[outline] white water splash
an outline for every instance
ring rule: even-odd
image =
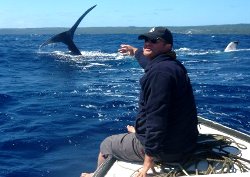
[[[218,54],[223,52],[224,51],[216,50],[211,50],[197,49],[193,49],[184,47],[182,48],[176,49],[175,52],[178,53],[176,54],[181,56],[186,55],[193,55],[191,56],[197,55],[201,55],[214,54]]]

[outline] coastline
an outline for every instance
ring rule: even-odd
[[[171,26],[167,27],[174,33],[185,34],[235,34],[250,35],[250,24],[229,24],[225,25],[218,25],[196,26]],[[151,27],[140,27],[130,26],[128,27],[80,27],[76,30],[76,34],[140,34],[145,32],[149,30]],[[0,28],[0,35],[11,34],[53,34],[62,32],[67,30],[71,27],[46,27],[42,28]]]

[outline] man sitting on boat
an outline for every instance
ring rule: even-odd
[[[138,177],[146,177],[147,171],[154,166],[154,162],[179,162],[186,158],[195,148],[198,134],[197,126],[198,122],[197,117],[197,112],[191,84],[185,68],[176,58],[176,53],[172,51],[173,41],[173,37],[171,33],[167,28],[161,27],[154,27],[149,32],[138,36],[139,41],[144,39],[143,56],[149,60],[143,66],[145,70],[145,74],[140,80],[141,89],[139,103],[139,108],[133,131],[133,127],[128,126],[129,133],[114,135],[106,138],[101,144],[100,149],[100,153],[98,157],[98,166],[102,164],[110,154],[115,158],[122,161],[143,163],[143,168],[135,175]],[[82,177],[90,176],[93,174],[82,173]],[[121,48],[120,53],[124,52]]]

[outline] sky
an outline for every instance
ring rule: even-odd
[[[97,5],[82,21],[78,27],[120,27],[133,26],[142,27],[165,26],[190,26],[211,25],[234,24],[239,24],[241,23],[250,24],[250,15],[249,10],[250,4],[250,0],[177,0],[39,0],[0,0],[0,28],[29,28],[52,27],[71,27],[75,22],[86,10],[94,5]]]

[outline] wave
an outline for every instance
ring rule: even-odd
[[[40,51],[36,52],[40,55],[53,58],[56,60],[64,62],[73,62],[75,66],[77,66],[83,69],[88,69],[94,67],[110,67],[110,61],[121,60],[125,59],[126,57],[127,56],[123,56],[119,53],[107,53],[99,51],[81,51],[81,54],[83,55],[72,55],[68,52],[58,51],[54,51],[50,52],[46,51],[46,52],[38,50]]]
[[[81,54],[83,55],[71,55],[70,52],[56,51],[44,51],[38,50],[38,52],[36,53],[41,54],[48,55],[58,57],[62,59],[65,58],[79,59],[84,58],[84,59],[89,58],[89,59],[94,58],[102,58],[111,59],[109,58],[116,59],[120,59],[124,58],[121,54],[117,53],[107,53],[99,51],[81,51]]]
[[[37,53],[42,55],[46,55],[54,57],[57,59],[68,60],[75,61],[76,63],[80,63],[88,61],[101,61],[120,60],[130,58],[132,57],[128,56],[125,56],[117,52],[118,53],[107,53],[99,51],[81,51],[81,55],[72,55],[68,52],[58,51],[43,51],[39,50]],[[176,54],[180,56],[197,56],[201,55],[218,54],[225,53],[224,50],[219,50],[213,49],[215,50],[209,49],[210,50],[202,49],[195,49],[184,47],[182,47],[178,49],[175,49]],[[232,51],[228,51],[231,52],[235,52],[250,51],[250,49],[239,49]],[[88,66],[89,67],[99,65],[97,62],[97,64],[93,63],[92,65]]]
[[[189,55],[193,56],[198,55],[203,55],[214,54],[218,54],[225,53],[224,50],[212,50],[208,49],[210,50],[200,49],[193,49],[185,47],[181,47],[183,48],[175,49],[175,52],[178,53],[176,54],[181,56],[185,55]],[[248,48],[246,49],[238,49],[231,51],[227,51],[230,52],[235,52],[250,51],[250,49]]]
[[[81,51],[81,55],[72,55],[68,52],[58,51],[54,51],[50,52],[46,51],[40,51],[39,49],[38,54],[41,55],[51,57],[58,61],[63,62],[67,62],[71,63],[75,66],[83,70],[88,70],[92,68],[104,68],[112,70],[113,66],[117,64],[118,65],[131,65],[133,69],[134,67],[132,63],[136,60],[131,60],[131,56],[125,56],[117,52],[118,53],[110,53],[99,51]],[[211,49],[205,50],[207,49],[196,49],[185,47],[180,47],[182,48],[175,49],[177,56],[204,56],[201,58],[194,58],[191,60],[189,59],[184,62],[190,64],[194,63],[198,63],[202,62],[204,63],[211,62],[211,59],[206,58],[206,56],[211,56],[216,55],[227,54],[223,50]],[[250,51],[250,49],[236,49],[238,50],[232,52],[246,51]],[[112,62],[115,61],[117,60],[120,62]],[[132,62],[127,62],[129,60]],[[121,61],[124,60],[124,62]]]
[[[56,51],[40,51],[40,49],[37,53],[42,55],[46,55],[55,57],[59,59],[66,59],[77,60],[75,61],[82,59],[89,60],[89,61],[98,59],[105,60],[120,60],[126,58],[126,56],[124,56],[119,53],[107,53],[99,51],[81,51],[81,54],[83,55],[71,55],[70,52]]]
[[[218,54],[223,52],[224,51],[216,50],[210,50],[198,49],[194,49],[183,47],[184,48],[175,49],[175,51],[177,54],[178,55],[182,55],[180,56],[186,55],[190,55],[192,56],[197,55],[201,55],[214,54]]]
[[[83,55],[72,55],[68,52],[58,51],[47,52],[41,51],[36,52],[41,55],[51,56],[52,57],[60,60],[73,61],[77,63],[83,63],[87,61],[90,62],[95,61],[102,61],[121,60],[131,58],[131,56],[125,56],[119,53],[107,53],[99,51],[81,51],[81,54]],[[176,54],[180,56],[184,56],[189,55],[189,56],[202,55],[215,54],[223,53],[223,51],[218,50],[214,50],[194,49],[188,48],[182,47],[184,48],[175,49]],[[102,65],[104,64],[97,63],[93,63],[86,67],[96,66],[98,65]],[[243,51],[243,49],[239,49],[239,51]]]
[[[236,49],[237,50],[224,51],[227,52],[237,52],[246,51],[250,51],[250,49]]]

